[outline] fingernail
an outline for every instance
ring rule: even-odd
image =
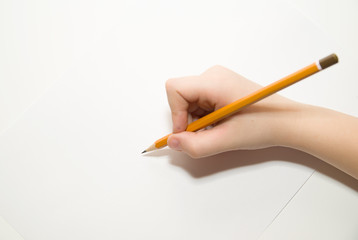
[[[169,140],[168,145],[171,149],[179,151],[181,150],[181,148],[179,140],[174,138],[175,139],[170,139],[170,142]]]

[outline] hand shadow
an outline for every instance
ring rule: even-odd
[[[201,178],[227,170],[231,169],[259,164],[270,161],[284,161],[304,165],[336,180],[358,192],[358,180],[315,157],[301,151],[283,147],[273,147],[259,150],[247,150],[235,151],[223,153],[213,156],[197,159],[193,159],[183,153],[174,151],[170,149],[164,149],[146,154],[149,156],[159,156],[168,155],[170,159],[171,164],[184,169],[194,178]]]

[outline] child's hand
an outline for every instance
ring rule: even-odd
[[[195,118],[199,118],[230,103],[235,101],[253,92],[262,87],[257,84],[221,66],[216,66],[209,69],[199,76],[194,76],[181,78],[171,79],[167,81],[166,86],[169,104],[172,112],[173,128],[174,134],[168,140],[168,146],[174,149],[183,151],[195,158],[211,155],[226,151],[240,149],[255,149],[267,147],[280,144],[282,133],[284,126],[287,121],[295,122],[296,117],[299,113],[298,106],[299,104],[277,95],[273,95],[265,99],[243,109],[238,113],[218,123],[211,129],[195,132],[185,132],[188,122],[188,115],[190,114]]]
[[[195,117],[201,117],[257,90],[260,86],[229,70],[220,66],[214,66],[199,76],[186,77],[168,80],[166,86],[169,104],[172,112],[173,126],[173,134],[168,138],[168,147],[185,152],[195,158],[211,155],[226,151],[244,149],[257,149],[272,146],[284,146],[294,148],[316,156],[358,179],[358,118],[324,108],[297,103],[275,94],[241,110],[236,114],[216,124],[211,129],[194,132],[186,132],[189,114]]]

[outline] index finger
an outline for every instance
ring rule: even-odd
[[[189,76],[191,77],[175,78],[169,79],[166,83],[166,89],[168,101],[171,109],[173,125],[173,132],[176,133],[181,132],[185,130],[188,124],[188,112],[190,103],[194,103],[198,101],[200,94],[200,82],[198,76]]]

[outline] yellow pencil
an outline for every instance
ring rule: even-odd
[[[245,107],[263,99],[293,84],[305,78],[338,62],[338,57],[334,54],[332,54],[295,72],[275,82],[252,93],[207,115],[193,122],[188,125],[186,131],[194,132],[204,128],[213,124],[236,113]],[[158,149],[159,149],[167,145],[168,137],[172,134],[169,134],[159,139],[153,144],[141,153],[144,153]]]

